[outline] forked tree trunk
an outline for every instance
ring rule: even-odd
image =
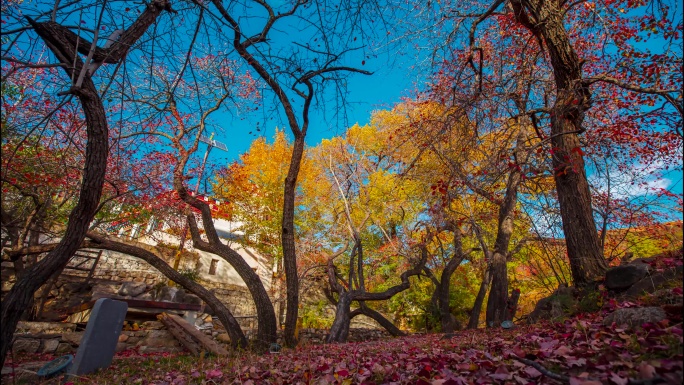
[[[335,255],[328,258],[327,274],[331,290],[333,290],[338,293],[339,298],[336,302],[332,296],[332,291],[326,293],[328,297],[336,306],[336,314],[329,334],[326,339],[326,343],[337,342],[345,342],[348,336],[351,317],[351,313],[350,306],[353,301],[359,301],[360,307],[359,312],[363,311],[386,327],[390,333],[400,331],[380,314],[366,307],[364,301],[380,301],[387,300],[410,287],[409,278],[418,275],[423,269],[428,256],[427,249],[424,244],[421,247],[421,258],[414,267],[402,273],[400,277],[401,283],[393,286],[383,292],[377,293],[369,293],[364,289],[348,290],[340,284],[337,280],[334,263]],[[361,282],[363,275],[359,274],[358,282]],[[360,243],[360,239],[356,237],[357,247]],[[362,264],[358,264],[359,272],[362,268]],[[363,259],[361,252],[358,258]],[[341,254],[344,250],[337,253],[336,256]]]
[[[243,280],[249,291],[254,301],[257,314],[257,332],[254,346],[257,351],[264,351],[268,349],[269,345],[277,341],[277,329],[275,312],[269,296],[261,280],[257,274],[247,263],[240,254],[233,250],[228,246],[221,243],[212,224],[207,224],[207,221],[211,221],[211,217],[206,218],[209,208],[203,209],[204,225],[207,235],[212,231],[215,238],[209,242],[202,241],[197,224],[192,215],[188,216],[193,242],[193,246],[198,249],[220,256],[232,266]]]
[[[187,220],[193,245],[197,249],[217,255],[224,259],[232,266],[248,288],[254,302],[257,315],[257,331],[254,346],[256,351],[267,351],[271,344],[277,342],[277,323],[274,308],[270,298],[259,276],[249,265],[241,255],[227,245],[222,243],[215,228],[210,208],[208,204],[190,195],[184,184],[184,170],[190,154],[196,150],[197,142],[195,142],[194,147],[189,150],[178,146],[180,154],[174,169],[173,187],[181,200],[200,211],[206,242],[202,237],[194,214],[187,214]],[[179,143],[184,134],[184,127],[180,126],[175,143]],[[206,111],[204,117],[208,116]]]
[[[450,333],[454,331],[456,327],[455,320],[452,315],[450,309],[450,290],[451,278],[463,259],[463,255],[459,258],[455,257],[451,259],[445,268],[440,279],[439,287],[436,287],[442,331],[444,333]]]

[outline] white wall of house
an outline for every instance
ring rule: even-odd
[[[239,254],[240,254],[247,263],[259,276],[267,291],[270,289],[272,278],[272,262],[260,255],[253,249],[244,247],[235,241],[226,239],[227,235],[231,234],[236,237],[244,235],[240,230],[242,223],[238,222],[231,222],[220,219],[214,220],[214,225],[223,243],[228,245]],[[242,286],[246,286],[243,281],[233,267],[223,258],[214,254],[192,248],[192,242],[188,240],[185,246],[187,250],[198,253],[200,257],[196,267],[200,275],[201,279],[218,284],[224,283]],[[139,241],[152,244],[163,242],[167,244],[177,245],[180,241],[177,237],[162,231],[155,231],[152,236],[145,236],[138,239]],[[213,263],[216,268],[211,268]]]

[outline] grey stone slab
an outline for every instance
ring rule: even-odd
[[[103,298],[96,301],[92,309],[91,315],[82,338],[73,363],[69,373],[75,375],[81,375],[91,373],[99,369],[108,367],[112,361],[123,325],[128,306],[126,302]]]

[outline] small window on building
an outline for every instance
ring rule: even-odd
[[[215,275],[216,274],[217,266],[219,261],[216,259],[212,259],[209,270],[209,274],[211,275]]]

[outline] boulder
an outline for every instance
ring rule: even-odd
[[[219,342],[228,343],[228,345],[231,341],[230,336],[226,333],[221,333],[216,336],[216,340],[221,341]]]
[[[59,292],[60,290],[60,295],[64,296],[68,296],[73,295],[79,293],[85,293],[89,292],[93,288],[92,284],[87,283],[83,282],[66,282],[60,287]]]
[[[72,323],[54,322],[35,322],[19,321],[16,330],[17,333],[28,333],[33,334],[52,333],[71,332],[75,330],[76,325]]]
[[[92,294],[91,299],[94,300],[101,298],[114,298],[118,297],[119,284],[115,283],[101,283],[94,286],[92,290]]]
[[[157,301],[166,302],[175,302],[175,300],[177,293],[179,289],[174,287],[164,286],[159,291],[158,296],[156,299]]]
[[[535,308],[528,316],[528,322],[532,323],[542,319],[553,319],[563,317],[577,302],[574,297],[574,289],[565,286],[560,286],[551,296],[543,298],[537,302]]]
[[[40,346],[40,340],[33,339],[17,338],[12,346],[14,353],[24,352],[33,354],[37,352]]]
[[[54,353],[58,347],[61,341],[57,338],[51,338],[53,339],[49,339],[43,340],[43,342],[41,350],[42,353]]]
[[[625,297],[635,298],[647,293],[652,293],[656,291],[667,282],[674,280],[681,282],[682,278],[682,266],[678,266],[675,268],[668,269],[664,271],[652,273],[651,275],[644,277],[632,285],[623,293]]]
[[[164,325],[161,322],[157,321],[146,321],[141,324],[141,327],[145,330],[159,330],[164,329]]]
[[[622,290],[627,289],[648,275],[648,265],[641,263],[629,263],[631,264],[618,266],[611,268],[606,272],[605,283],[605,287],[610,290]]]
[[[128,282],[124,282],[118,292],[119,295],[135,297],[141,294],[146,291],[147,287],[148,286],[144,283]]]
[[[146,293],[145,293],[136,297],[136,299],[148,301],[153,301],[154,299],[152,293],[148,292]]]
[[[666,313],[661,307],[637,307],[633,308],[626,308],[618,309],[604,318],[603,325],[610,325],[615,322],[618,325],[627,325],[631,327],[641,326],[643,324],[648,322],[652,323],[656,323],[666,318]]]
[[[197,296],[193,294],[187,293],[185,293],[182,298],[181,303],[200,305],[202,304],[202,300]]]
[[[60,354],[64,353],[76,351],[75,350],[69,343],[60,342],[57,347],[55,351],[55,354]]]
[[[149,348],[179,348],[180,346],[178,341],[168,331],[164,330],[151,330],[143,340],[139,341],[137,345]],[[152,350],[147,351],[151,352]]]

